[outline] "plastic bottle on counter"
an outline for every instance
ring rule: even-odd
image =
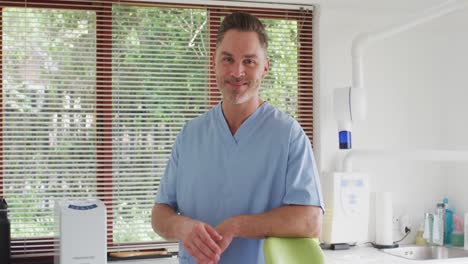
[[[427,245],[427,242],[425,238],[424,237],[424,224],[422,223],[420,223],[419,227],[416,233],[415,244],[418,245],[423,246]]]
[[[467,250],[468,250],[468,213],[465,213],[464,218],[464,249]]]
[[[451,235],[453,231],[453,211],[450,209],[448,201],[448,198],[444,198],[443,201],[443,202],[445,206],[445,219],[444,240],[444,244],[451,244]]]
[[[8,213],[7,215],[8,208],[7,204],[5,200],[6,199],[0,199],[0,263],[3,264],[10,264],[11,258],[10,243],[11,239],[10,234],[10,223],[8,219]]]
[[[433,225],[433,232],[432,243],[442,246],[444,245],[444,238],[445,230],[444,232],[445,226],[445,206],[442,202],[437,204],[436,213],[434,214]]]
[[[453,214],[454,231],[452,233],[450,238],[451,244],[452,246],[459,247],[463,247],[464,245],[463,223],[464,222],[455,214]]]

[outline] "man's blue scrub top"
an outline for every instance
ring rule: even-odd
[[[230,132],[221,107],[221,103],[202,115],[188,122],[177,137],[156,197],[156,202],[167,204],[182,215],[205,222],[214,227],[225,219],[235,215],[261,213],[288,204],[323,206],[319,179],[310,141],[298,123],[291,117],[265,102],[243,123],[234,136]],[[239,238],[235,238],[231,244],[221,257],[220,264],[257,264],[264,263],[263,250],[263,240]],[[195,264],[195,260],[180,246],[179,257],[182,264],[188,263]]]

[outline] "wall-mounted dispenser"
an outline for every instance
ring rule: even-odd
[[[323,185],[324,202],[326,206],[326,213],[323,220],[322,238],[322,242],[329,244],[335,249],[337,245],[342,248],[349,244],[367,241],[369,205],[369,192],[368,175],[363,173],[350,172],[339,172],[326,175]]]

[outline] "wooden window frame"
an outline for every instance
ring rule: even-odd
[[[112,167],[112,104],[108,103],[112,101],[112,18],[105,15],[112,12],[112,3],[123,3],[116,1],[109,1],[105,3],[93,3],[85,1],[48,1],[28,0],[27,7],[59,9],[67,9],[96,11],[96,134],[98,141],[96,148],[97,162],[97,189],[98,197],[103,200],[107,207],[107,225],[111,227],[108,231],[108,247],[113,244],[112,230],[113,214],[112,207],[113,193],[105,188],[113,183]],[[313,48],[312,43],[314,39],[303,32],[312,32],[312,14],[306,14],[301,22],[301,27],[298,27],[299,44],[298,53],[298,81],[299,85],[298,98],[304,98],[308,100],[298,100],[298,121],[308,120],[312,122],[313,114],[313,96],[312,65],[306,65],[312,61]],[[154,6],[169,5],[173,7],[193,7],[206,8],[208,13],[208,21],[210,64],[213,65],[214,53],[216,49],[216,33],[219,27],[221,14],[230,11],[238,11],[238,9],[221,6],[192,5],[168,3],[164,4],[143,2],[141,4]],[[3,7],[25,7],[25,1],[17,0],[11,0],[7,3],[1,4],[0,9],[0,197],[3,197],[3,150],[3,42]],[[220,94],[218,90],[213,67],[211,67],[209,74],[208,100],[209,106],[216,105],[220,98]],[[52,256],[38,257],[25,257],[15,256],[12,263],[33,263],[38,264],[51,262]],[[16,241],[27,246],[33,246],[50,250],[54,246],[33,238]],[[253,12],[260,18],[279,18],[273,15],[272,10],[277,14],[277,9],[268,10],[261,7],[262,11]],[[312,137],[313,127],[304,130],[312,143]],[[141,245],[154,244],[154,242],[142,242]],[[288,19],[287,11],[285,11],[284,19]],[[139,4],[136,2],[128,2],[128,4]],[[16,243],[14,238],[11,243]]]

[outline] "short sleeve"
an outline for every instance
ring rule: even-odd
[[[286,175],[286,186],[285,195],[283,199],[283,204],[307,205],[320,206],[324,211],[324,207],[320,182],[317,168],[311,145],[309,140],[305,133],[298,123],[295,121],[290,133],[288,160]]]
[[[177,174],[179,157],[181,141],[183,129],[178,135],[172,148],[171,155],[167,163],[163,177],[161,179],[158,191],[156,197],[155,202],[168,205],[176,211],[178,211],[177,198],[177,192],[176,194],[177,186]]]

